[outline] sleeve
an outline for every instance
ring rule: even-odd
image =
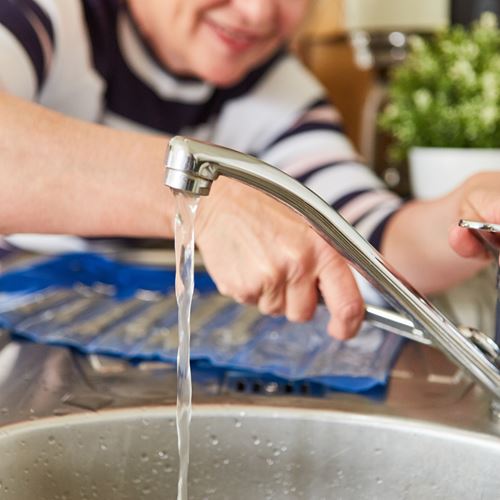
[[[338,113],[326,100],[320,99],[306,107],[299,118],[257,155],[268,163],[277,166],[306,185],[324,199],[361,233],[375,248],[380,249],[383,233],[386,225],[402,203],[399,197],[387,189],[383,182],[362,162],[349,141],[344,134]]]
[[[41,6],[44,2],[37,2],[33,0],[0,0],[0,88],[16,96],[31,100],[35,99],[41,90],[49,71],[54,50],[55,40],[53,24],[46,10]]]
[[[301,181],[325,200],[349,222],[374,246],[379,249],[385,227],[392,216],[402,204],[402,200],[386,188],[383,182],[364,164],[343,132],[340,115],[325,97],[325,90],[294,57],[289,55],[277,62],[275,66],[249,94],[226,107],[221,117],[222,124],[218,130],[219,134],[215,141],[254,155],[266,162],[279,168]]]

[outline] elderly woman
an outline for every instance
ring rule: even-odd
[[[169,136],[182,133],[256,155],[301,180],[341,213],[422,292],[440,290],[469,276],[485,264],[483,258],[464,261],[449,249],[445,235],[450,224],[457,219],[462,190],[436,202],[402,204],[358,159],[357,154],[344,136],[337,111],[329,104],[320,85],[284,47],[309,8],[309,0],[0,0],[0,214],[0,232],[69,232],[81,235],[120,235],[172,237],[173,196],[162,184],[164,154]],[[197,243],[207,267],[221,291],[240,301],[256,303],[264,313],[287,315],[292,320],[302,321],[311,317],[320,292],[332,315],[329,331],[342,339],[354,335],[362,318],[363,304],[353,278],[344,260],[294,214],[259,192],[234,182],[222,179],[201,203],[197,223]],[[423,228],[419,221],[431,215],[433,223]]]

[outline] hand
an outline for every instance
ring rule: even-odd
[[[232,297],[239,302],[257,304],[262,313],[273,315],[286,315],[289,320],[298,322],[310,320],[316,308],[319,290],[332,316],[328,329],[330,334],[340,339],[346,339],[356,335],[364,314],[364,304],[352,274],[345,260],[328,244],[299,216],[287,207],[254,189],[227,179],[221,179],[213,184],[211,195],[201,200],[196,226],[196,240],[206,266],[221,293]]]
[[[500,224],[500,172],[485,172],[473,176],[465,182],[463,186],[456,191],[460,198],[459,201],[459,218],[468,219]],[[451,246],[457,253],[463,257],[487,260],[491,258],[484,246],[476,236],[471,231],[454,225],[450,230],[449,235],[449,242]]]

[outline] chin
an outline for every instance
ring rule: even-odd
[[[213,85],[220,87],[229,87],[235,85],[241,81],[251,70],[246,71],[228,71],[226,66],[217,68],[215,67],[205,68],[199,72],[199,76],[204,80]]]

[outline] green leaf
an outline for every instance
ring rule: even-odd
[[[426,40],[419,37],[411,37],[408,57],[400,66],[391,72],[389,88],[389,103],[381,114],[379,126],[395,138],[390,153],[392,158],[403,159],[412,146],[443,147],[500,147],[500,35],[496,15],[487,12],[469,30],[461,26],[453,26]]]

